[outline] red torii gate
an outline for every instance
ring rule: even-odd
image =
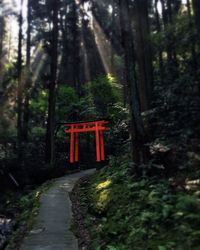
[[[79,133],[88,132],[95,132],[96,142],[96,161],[99,162],[105,160],[104,145],[103,131],[109,130],[109,128],[104,126],[109,122],[105,120],[99,120],[97,121],[80,122],[72,123],[68,123],[64,125],[68,128],[64,131],[67,133],[70,133],[70,163],[73,163],[78,162],[79,158]]]

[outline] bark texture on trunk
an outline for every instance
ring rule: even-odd
[[[146,0],[137,0],[138,1],[135,1],[136,27],[136,37],[137,51],[136,49],[139,72],[139,90],[140,94],[141,110],[142,111],[148,110],[150,108],[151,100],[153,85],[153,77],[152,56],[150,38],[150,33],[148,11],[148,1]]]
[[[49,87],[48,109],[47,127],[46,136],[46,163],[48,163],[53,166],[54,160],[54,140],[55,120],[55,114],[56,96],[55,91],[56,93],[57,77],[58,57],[58,34],[59,36],[58,27],[58,14],[59,2],[58,0],[54,0],[54,4],[52,6],[54,7],[52,11],[53,12],[52,17],[52,22],[53,26],[52,31],[51,55],[51,64],[50,69],[51,77]]]
[[[23,40],[22,29],[23,19],[22,12],[23,0],[21,0],[21,7],[19,17],[19,24],[18,43],[18,50],[17,69],[18,80],[17,95],[17,133],[18,151],[18,160],[21,161],[22,153],[21,142],[22,144],[22,101],[23,95],[22,70],[22,38]]]
[[[123,41],[122,42],[124,49],[125,60],[126,72],[127,85],[129,96],[128,95],[129,101],[130,110],[131,118],[131,126],[132,150],[133,160],[136,165],[135,171],[138,171],[138,166],[143,163],[147,161],[147,155],[145,151],[144,145],[145,139],[145,135],[143,123],[141,116],[140,100],[139,95],[139,91],[135,67],[135,61],[134,46],[132,32],[132,28],[130,22],[130,17],[129,0],[121,0],[120,3],[121,15],[120,13],[121,19],[122,37]]]
[[[31,72],[30,68],[31,50],[31,2],[32,1],[28,0],[27,5],[27,32],[26,51],[26,58],[25,77],[25,84],[24,103],[23,122],[23,140],[26,141],[28,140],[28,136],[29,120],[29,104],[31,88]]]
[[[199,0],[192,0],[192,3],[194,12],[196,25],[199,32],[200,33],[200,4]],[[199,35],[200,38],[200,34]]]

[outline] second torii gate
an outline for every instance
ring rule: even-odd
[[[67,133],[70,133],[70,163],[74,163],[79,161],[79,133],[88,132],[95,132],[96,144],[96,161],[99,162],[105,160],[104,145],[103,131],[109,130],[109,128],[104,126],[109,122],[105,120],[97,120],[99,121],[80,122],[72,123],[68,123],[64,125],[68,128],[64,131]]]

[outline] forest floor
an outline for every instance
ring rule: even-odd
[[[75,235],[79,238],[79,243],[80,249],[93,250],[178,250],[200,250],[200,232],[199,228],[200,224],[200,217],[199,213],[200,205],[200,181],[198,177],[189,179],[188,175],[182,186],[177,184],[178,179],[157,177],[145,177],[137,178],[131,174],[131,166],[117,161],[105,167],[90,177],[83,177],[77,183],[71,194],[71,198],[73,206]]]
[[[69,197],[69,193],[72,189],[76,181],[82,177],[87,176],[93,173],[94,171],[92,168],[91,170],[83,171],[78,173],[65,176],[54,180],[49,188],[41,194],[40,199],[40,205],[38,210],[38,214],[36,218],[33,226],[31,230],[28,234],[24,239],[21,247],[19,248],[22,250],[35,250],[44,249],[53,250],[57,249],[62,250],[66,249],[71,250],[78,250],[78,245],[77,240],[73,234],[71,230],[71,219],[72,215],[71,208],[71,202]]]

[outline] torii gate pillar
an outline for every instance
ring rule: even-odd
[[[110,129],[104,125],[109,123],[108,122],[108,121],[103,120],[99,120],[97,121],[82,122],[72,123],[68,123],[64,125],[68,128],[64,131],[67,133],[70,133],[70,163],[74,163],[79,161],[79,133],[88,132],[95,132],[96,146],[96,160],[97,162],[104,161],[105,159],[104,144],[103,131],[106,131]]]

